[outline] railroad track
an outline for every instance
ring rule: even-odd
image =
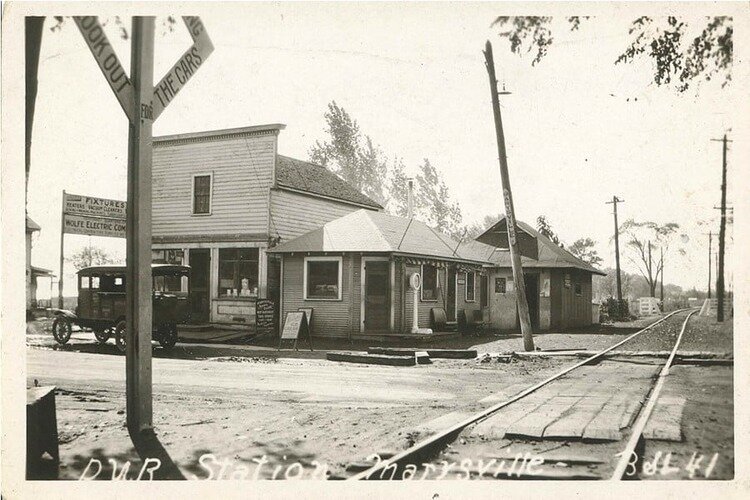
[[[346,479],[363,480],[479,478],[484,479],[634,479],[644,457],[644,433],[660,432],[648,426],[652,417],[659,414],[657,403],[690,318],[698,310],[684,309],[674,312],[616,343],[511,396],[502,396],[499,402],[435,433],[393,456],[372,455]],[[660,325],[673,329],[684,314],[684,319],[668,359],[648,358],[611,357],[618,349],[637,338],[643,338]]]

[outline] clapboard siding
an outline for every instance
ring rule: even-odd
[[[155,142],[153,156],[153,236],[171,236],[189,234],[215,234],[238,233],[268,234],[268,191],[272,183],[277,138],[275,134],[265,134],[214,138],[195,141]],[[211,215],[192,215],[192,190],[193,174],[213,173],[212,184]]]
[[[300,308],[313,308],[313,335],[318,336],[347,336],[352,330],[352,309],[358,309],[358,299],[356,308],[352,308],[354,297],[350,284],[350,275],[353,263],[350,255],[344,255],[342,265],[342,300],[304,300],[303,289],[303,275],[304,257],[300,255],[285,255],[283,265],[283,310],[282,323],[286,313],[296,311]],[[358,280],[353,280],[357,289],[359,285]]]
[[[317,229],[326,223],[346,215],[364,207],[296,193],[280,189],[271,189],[271,221],[270,228],[271,234],[280,236],[283,243],[311,231]]]

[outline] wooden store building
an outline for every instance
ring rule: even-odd
[[[285,125],[272,124],[258,126],[156,137],[153,145],[152,252],[154,262],[191,265],[192,271],[190,290],[193,322],[201,324],[253,326],[255,322],[255,306],[257,298],[270,298],[279,304],[280,257],[267,254],[267,249],[277,243],[291,240],[332,220],[358,210],[379,211],[382,207],[323,167],[278,154],[278,138]]]

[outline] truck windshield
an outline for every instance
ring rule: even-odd
[[[188,276],[181,274],[167,274],[165,275],[157,275],[153,276],[153,289],[157,292],[163,292],[174,293],[179,295],[184,294],[186,295],[188,291]]]

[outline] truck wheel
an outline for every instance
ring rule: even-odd
[[[110,329],[106,329],[104,330],[96,330],[95,329],[94,334],[99,344],[104,344],[108,341],[111,336],[111,331]]]
[[[58,316],[53,322],[52,328],[53,336],[58,343],[62,345],[68,342],[71,336],[72,332],[72,325],[69,319],[62,316]]]
[[[162,347],[166,348],[170,348],[174,347],[178,339],[178,335],[177,328],[175,324],[168,324],[160,326],[160,335],[159,342]]]
[[[120,320],[122,321],[118,322],[115,328],[115,339],[117,348],[121,352],[125,352],[126,348],[126,324],[124,320]]]

